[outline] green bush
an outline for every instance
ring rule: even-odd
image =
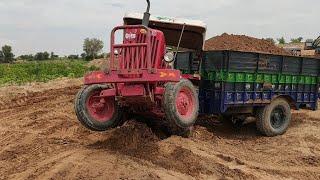
[[[11,64],[0,64],[0,85],[9,84],[22,84],[28,82],[46,82],[53,79],[64,77],[77,78],[82,77],[86,73],[97,69],[93,67],[86,67],[87,61],[71,60],[57,60],[55,61],[47,61],[35,62],[35,61],[23,63]]]

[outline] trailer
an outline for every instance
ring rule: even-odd
[[[216,114],[220,114],[235,120],[243,121],[238,117],[255,116],[257,119],[257,127],[262,134],[269,136],[283,134],[287,129],[291,119],[291,109],[298,110],[304,106],[312,110],[317,110],[318,106],[320,74],[320,59],[290,56],[285,56],[250,52],[230,51],[212,51],[202,52],[201,59],[200,69],[192,65],[194,60],[198,61],[198,53],[194,52],[180,52],[175,63],[175,68],[179,70],[188,77],[192,77],[196,73],[200,73],[199,88],[200,115]]]
[[[291,121],[291,109],[298,109],[302,107],[308,107],[313,110],[317,110],[317,102],[319,95],[319,78],[320,64],[318,59],[247,52],[227,51],[203,51],[206,29],[206,24],[200,21],[154,16],[149,14],[150,2],[147,0],[148,4],[147,10],[144,14],[130,13],[124,16],[124,25],[116,27],[111,32],[110,50],[111,54],[109,68],[102,71],[96,71],[86,75],[84,79],[84,87],[79,92],[75,101],[75,112],[80,122],[86,127],[95,131],[104,131],[119,126],[125,121],[125,117],[136,115],[152,117],[153,121],[161,122],[170,134],[183,135],[189,135],[199,115],[206,115],[219,114],[240,121],[242,116],[255,116],[257,120],[257,129],[266,136],[275,136],[285,133]]]

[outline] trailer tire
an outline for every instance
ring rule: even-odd
[[[197,93],[195,88],[189,80],[183,79],[177,83],[167,83],[165,86],[165,90],[163,98],[163,107],[165,114],[166,123],[168,127],[169,133],[186,137],[190,136],[192,132],[192,128],[198,116],[199,106],[199,102]]]
[[[123,113],[121,113],[121,109],[118,105],[113,98],[105,99],[107,101],[105,106],[101,107],[100,108],[97,113],[93,115],[91,107],[88,107],[89,101],[93,101],[90,98],[99,94],[102,90],[107,89],[112,87],[108,85],[101,85],[97,84],[83,87],[78,93],[75,100],[75,111],[78,119],[82,125],[91,130],[96,131],[105,131],[111,128],[116,127],[124,123],[123,120]]]
[[[284,134],[287,130],[290,124],[291,120],[291,110],[290,106],[286,100],[282,98],[281,98],[273,100],[269,105],[264,106],[266,107],[258,108],[255,113],[257,118],[256,125],[256,126],[259,132],[264,135],[270,137]]]

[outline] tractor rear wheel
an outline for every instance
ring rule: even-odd
[[[256,124],[257,128],[263,135],[270,136],[275,136],[284,134],[287,130],[291,121],[291,110],[290,106],[286,100],[281,98],[272,101],[271,104],[267,105],[264,107],[258,108],[256,111],[256,117],[257,119]]]
[[[195,88],[189,80],[184,79],[177,83],[167,83],[165,86],[165,91],[163,101],[163,107],[168,128],[170,133],[176,135],[184,136],[188,136],[191,134],[191,130],[198,116],[199,106],[199,102],[197,93]]]
[[[104,131],[122,124],[122,113],[120,112],[120,108],[116,102],[114,97],[110,97],[104,98],[99,97],[101,91],[112,87],[105,85],[89,85],[91,86],[86,86],[80,90],[76,97],[75,102],[75,111],[78,119],[81,123],[83,125],[87,128],[94,131]]]

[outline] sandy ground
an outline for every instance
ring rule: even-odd
[[[82,127],[76,119],[73,108],[74,97],[81,85],[81,81],[65,79],[44,84],[34,84],[23,86],[0,87],[0,179],[320,179],[320,111],[314,112],[305,110],[298,112],[294,112],[293,121],[289,130],[285,135],[272,138],[262,137],[256,132],[254,124],[249,124],[239,129],[234,129],[227,123],[221,123],[215,119],[206,119],[199,122],[192,137],[187,139],[174,136],[160,139],[147,125],[133,121],[128,121],[124,126],[102,133],[91,132]]]

